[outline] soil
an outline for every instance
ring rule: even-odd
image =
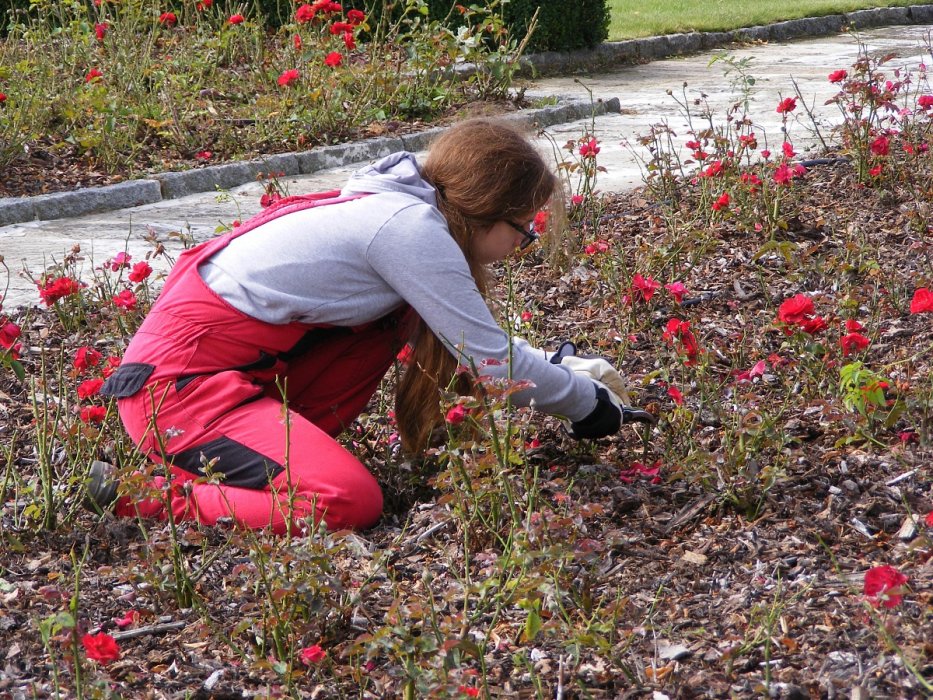
[[[755,259],[766,239],[726,221],[692,234],[681,279],[690,291],[680,306],[660,290],[650,303],[625,304],[629,290],[612,288],[609,256],[579,254],[591,235],[581,228],[574,262],[558,267],[540,250],[525,256],[514,268],[515,297],[536,315],[522,332],[545,346],[572,337],[586,350],[614,358],[635,387],[633,400],[663,416],[646,447],[636,427],[591,445],[572,442],[555,419],[521,413],[529,452],[513,478],[539,470],[541,492],[526,526],[543,543],[532,559],[548,571],[525,601],[474,620],[475,635],[450,633],[447,653],[426,651],[431,628],[459,630],[464,569],[478,582],[494,577],[502,547],[477,533],[466,551],[462,516],[452,514],[457,495],[448,481],[427,478],[443,465],[387,459],[390,429],[378,404],[348,438],[386,486],[385,522],[365,533],[340,533],[301,545],[307,556],[323,556],[321,580],[304,584],[317,638],[328,653],[324,663],[296,673],[292,689],[256,651],[256,613],[264,601],[255,569],[260,542],[222,528],[181,527],[181,551],[193,567],[205,566],[193,607],[181,606],[164,584],[171,576],[168,527],[78,514],[54,532],[24,526],[23,503],[37,474],[29,393],[8,371],[0,380],[0,434],[10,449],[0,532],[0,649],[4,649],[0,697],[49,697],[56,681],[72,689],[68,634],[53,635],[54,659],[40,637],[39,623],[66,609],[75,589],[72,556],[87,550],[80,589],[81,630],[104,630],[120,638],[121,657],[109,665],[85,664],[96,697],[399,697],[409,676],[485,639],[482,663],[463,651],[446,687],[414,691],[411,696],[466,697],[484,668],[490,697],[633,698],[921,698],[926,694],[906,662],[933,684],[933,529],[922,520],[933,508],[930,394],[931,316],[907,312],[911,291],[930,270],[931,239],[915,227],[896,195],[858,186],[847,163],[811,169],[781,240],[792,244],[791,262],[773,254]],[[842,360],[837,348],[842,316],[860,319],[873,343],[860,359],[889,377],[888,399],[909,401],[909,410],[889,426],[869,422],[844,406],[834,378]],[[598,234],[630,269],[673,246],[664,212],[639,191],[606,197]],[[830,322],[821,351],[797,346],[774,321],[780,301],[805,290]],[[866,570],[888,564],[909,576],[902,603],[889,609],[867,605],[861,589]],[[705,375],[684,367],[661,336],[671,316],[689,320],[704,351]],[[71,351],[78,341],[41,312],[29,319],[24,335]],[[741,382],[732,372],[769,357],[764,373]],[[567,610],[557,608],[547,582],[566,584]],[[132,607],[142,616],[121,633],[116,623]],[[529,632],[529,606],[539,611],[540,630]],[[671,383],[685,394],[681,408],[671,398]],[[560,545],[570,548],[556,560],[544,555]],[[23,359],[33,374],[35,356]]]

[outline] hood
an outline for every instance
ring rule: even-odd
[[[342,194],[395,192],[408,194],[436,207],[435,189],[423,179],[414,155],[408,152],[398,152],[385,157],[357,171],[352,175],[342,190]]]

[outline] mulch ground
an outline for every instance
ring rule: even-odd
[[[931,530],[910,519],[933,509],[929,389],[893,426],[853,441],[861,422],[842,406],[828,378],[812,393],[798,393],[785,376],[807,359],[780,347],[786,339],[772,324],[780,300],[804,290],[838,314],[841,278],[865,291],[855,305],[874,338],[865,363],[928,386],[933,333],[928,315],[907,315],[902,296],[930,266],[929,236],[915,232],[896,198],[855,187],[845,163],[812,170],[785,238],[794,244],[795,266],[774,256],[754,261],[763,240],[726,224],[710,228],[687,252],[709,246],[682,278],[696,303],[683,308],[659,302],[646,311],[615,303],[597,258],[581,258],[557,272],[540,253],[524,257],[515,276],[516,296],[537,308],[534,328],[547,343],[574,336],[601,354],[618,356],[619,339],[631,335],[619,360],[641,403],[670,416],[646,448],[633,428],[594,447],[572,443],[553,419],[540,419],[525,470],[535,467],[542,473],[539,536],[573,543],[572,582],[578,637],[554,637],[556,610],[542,612],[542,627],[534,642],[526,641],[524,612],[512,606],[482,630],[489,642],[484,662],[492,697],[689,698],[918,698],[924,696],[902,656],[933,682],[933,572]],[[162,529],[80,515],[70,530],[39,534],[15,527],[16,503],[4,503],[0,543],[0,649],[4,650],[0,697],[48,696],[54,663],[42,644],[37,622],[63,609],[72,593],[70,552],[90,544],[81,591],[85,615],[108,631],[130,606],[143,610],[147,634],[121,639],[122,659],[96,672],[126,697],[227,698],[285,694],[273,670],[241,661],[220,641],[257,600],[231,584],[250,561],[250,543],[224,532],[184,528],[184,551],[195,565],[217,555],[198,588],[204,609],[180,609],[159,587],[143,561],[167,539]],[[341,536],[331,575],[345,583],[383,565],[386,573],[368,581],[352,616],[328,626],[333,675],[299,677],[294,694],[304,697],[391,697],[400,695],[405,670],[378,656],[365,663],[351,654],[356,639],[397,623],[416,632],[429,626],[412,611],[433,590],[439,618],[456,615],[458,602],[450,572],[466,566],[479,581],[494,568],[497,548],[480,542],[463,562],[463,535],[443,496],[397,462],[385,463],[388,427],[373,418],[358,446],[386,484],[388,512],[384,523],[370,532]],[[599,234],[632,265],[669,243],[663,215],[640,191],[608,197]],[[678,382],[691,414],[679,413],[655,371],[668,362],[658,341],[664,323],[674,313],[690,320],[710,358],[709,382],[729,389],[708,397],[701,386]],[[26,390],[6,373],[0,381],[12,467],[23,480],[35,474],[35,457],[26,441],[31,420]],[[862,574],[880,563],[895,566],[909,576],[909,589],[897,609],[870,612],[861,595]],[[734,404],[777,419],[765,432],[746,431],[747,451],[727,442],[738,434],[715,408],[726,393]],[[734,384],[733,361],[741,355],[748,365],[778,352],[790,363],[746,384]],[[705,449],[707,464],[675,462],[688,440]],[[660,482],[629,472],[633,461],[660,465]],[[740,470],[741,477],[719,478],[728,469]]]

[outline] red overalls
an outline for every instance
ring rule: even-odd
[[[315,206],[337,204],[363,195],[339,198],[339,191],[284,199],[224,236],[206,242],[180,255],[156,303],[130,343],[119,369],[106,383],[102,393],[118,397],[119,415],[129,434],[144,454],[170,468],[174,480],[167,499],[176,520],[193,519],[209,525],[226,516],[250,528],[270,527],[277,533],[298,529],[308,516],[324,520],[330,529],[369,527],[382,515],[382,489],[365,467],[333,439],[361,413],[407,338],[412,314],[405,305],[382,319],[356,328],[266,323],[238,311],[212,291],[202,279],[197,268],[235,238],[274,218]],[[165,518],[166,501],[118,499],[116,514]],[[208,473],[224,475],[221,483],[189,483]],[[283,394],[287,400],[287,421],[283,405]]]

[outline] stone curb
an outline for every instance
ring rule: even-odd
[[[396,137],[378,137],[301,152],[276,154],[249,161],[229,163],[185,171],[156,174],[147,179],[130,181],[102,187],[81,188],[73,191],[28,197],[0,199],[0,226],[31,221],[66,218],[132,207],[209,191],[232,188],[255,181],[263,174],[273,173],[288,176],[313,173],[322,170],[376,159],[400,150],[417,151],[425,150],[433,138],[444,130],[440,126],[422,132]],[[617,98],[604,101],[575,101],[509,115],[505,118],[525,125],[542,127],[604,114],[608,111],[620,112],[620,104]]]
[[[835,34],[848,30],[861,30],[886,26],[933,23],[933,4],[915,6],[868,9],[847,13],[784,21],[768,25],[743,28],[728,32],[693,32],[614,42],[606,42],[592,49],[564,53],[556,52],[543,52],[522,58],[521,75],[541,76],[602,70],[616,66],[694,53],[722,47],[738,42],[743,43],[782,41]]]

